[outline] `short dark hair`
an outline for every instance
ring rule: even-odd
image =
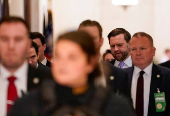
[[[38,32],[30,32],[30,38],[33,40],[39,38],[43,46],[45,43],[45,36]]]
[[[103,55],[103,60],[105,60],[105,56],[109,53],[112,54],[110,49],[107,49]]]
[[[113,37],[118,36],[116,35],[123,34],[124,36],[124,38],[128,44],[131,38],[131,35],[128,31],[123,28],[117,28],[113,30],[108,34],[107,38],[108,36],[109,43],[110,45],[110,38]]]
[[[57,40],[56,43],[62,40],[68,40],[73,42],[79,45],[80,47],[87,56],[87,61],[90,62],[90,59],[95,56],[97,56],[97,51],[95,47],[94,40],[93,42],[93,37],[87,33],[83,31],[72,31],[74,32],[70,32],[60,35]],[[90,74],[89,75],[88,81],[90,82],[94,82],[94,79],[100,76],[101,74],[101,72],[98,65],[97,65],[92,73]]]
[[[7,17],[3,17],[0,21],[0,26],[4,23],[15,23],[19,22],[23,24],[26,28],[28,35],[29,36],[30,29],[28,24],[25,20],[20,17],[10,16],[5,16]]]
[[[100,24],[96,21],[90,20],[86,20],[82,22],[79,26],[78,31],[81,27],[92,26],[96,26],[98,28],[99,32],[99,35],[101,39],[102,37],[102,28]]]
[[[144,37],[148,38],[148,39],[150,42],[152,46],[154,46],[153,42],[153,38],[148,34],[144,32],[139,32],[135,33],[132,37],[133,38],[134,37],[138,38],[139,37]]]
[[[32,40],[31,49],[33,47],[35,49],[37,56],[38,54],[38,45],[33,41]]]

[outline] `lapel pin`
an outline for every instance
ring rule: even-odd
[[[160,75],[157,75],[157,78],[160,78]]]
[[[114,80],[114,76],[110,76],[110,80]]]
[[[39,82],[39,78],[35,77],[33,80],[34,84],[38,84]]]

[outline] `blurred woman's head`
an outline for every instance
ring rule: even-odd
[[[54,61],[52,71],[54,78],[59,84],[74,88],[77,87],[84,86],[89,81],[93,81],[96,76],[100,75],[100,72],[96,66],[97,63],[96,58],[97,52],[96,52],[92,37],[86,33],[81,31],[76,31],[74,32],[69,32],[62,35],[58,37],[57,41],[55,44],[55,48]]]

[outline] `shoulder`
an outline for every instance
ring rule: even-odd
[[[163,66],[170,68],[170,60],[169,60],[165,62],[164,62],[158,65]]]
[[[111,115],[120,116],[135,116],[134,111],[132,105],[128,99],[126,97],[118,95],[112,94],[109,99],[108,98],[107,104],[104,111],[104,116],[113,116]]]
[[[128,75],[126,71],[117,67],[116,67],[109,63],[105,62],[103,62],[103,68],[106,79],[108,83],[111,83],[111,86],[115,86],[112,84],[116,82],[118,84],[120,84],[124,82],[128,81]]]
[[[9,114],[9,116],[31,116],[34,111],[38,111],[37,110],[40,106],[39,102],[40,100],[39,94],[36,92],[32,92],[31,94],[27,96],[23,96],[23,97],[17,100],[16,101],[14,105],[13,105]]]
[[[164,82],[168,84],[170,83],[170,69],[162,66],[156,65],[155,66],[154,64],[152,73],[157,74],[159,74],[162,78],[162,82]]]
[[[10,115],[11,116],[31,116],[32,114],[37,115],[38,115],[43,112],[46,113],[48,112],[44,112],[43,109],[43,108],[47,109],[45,108],[49,109],[49,106],[47,105],[53,106],[51,105],[55,105],[56,98],[54,92],[55,94],[55,84],[54,80],[48,79],[46,80],[44,80],[41,85],[40,88],[36,89],[37,90],[32,91],[26,95],[25,95],[16,101],[14,105],[11,110]],[[45,102],[48,104],[43,104]]]
[[[113,60],[108,63],[111,63],[113,66],[116,60],[114,58]]]
[[[131,71],[133,71],[134,67],[135,66],[132,66],[130,67],[122,69],[128,73]]]
[[[170,74],[170,69],[166,67],[158,65],[153,64],[153,70],[158,70],[155,68],[159,68],[157,69],[162,73],[166,74]]]
[[[38,62],[38,68],[43,69],[49,71],[51,71],[51,68],[42,64],[41,62]]]
[[[51,69],[50,67],[44,65],[40,62],[38,62],[37,74],[36,72],[36,74],[41,77],[46,78],[52,78]]]
[[[51,63],[52,64],[48,59],[46,65],[46,66],[51,67]]]
[[[29,66],[28,75],[27,83],[27,87],[28,91],[29,91],[40,86],[44,79],[52,79],[52,75],[51,71],[49,71],[42,69],[36,68]]]
[[[104,61],[102,62],[104,71],[108,72],[109,71],[112,73],[117,74],[117,73],[121,74],[121,75],[126,73],[126,71],[124,71],[124,70],[114,66],[114,65],[111,64],[107,62]]]

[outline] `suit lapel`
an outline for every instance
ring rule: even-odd
[[[44,65],[40,62],[38,60],[38,65],[37,69],[45,69],[45,65]]]
[[[113,66],[115,62],[115,59],[114,59],[111,61],[110,62]]]
[[[160,88],[160,85],[162,78],[161,72],[158,67],[154,64],[153,63],[152,73],[151,80],[150,89],[149,102],[148,113],[149,115],[149,111],[150,111],[152,107],[155,107],[155,103],[154,94],[155,93],[157,92],[157,88]]]
[[[128,69],[128,74],[130,86],[130,93],[131,91],[132,80],[133,76],[134,66],[133,66],[129,68]]]
[[[51,65],[50,61],[47,60],[46,66],[51,67]]]
[[[27,84],[27,90],[29,91],[32,87],[34,83],[33,84],[33,80],[34,78],[36,73],[36,69],[30,66],[28,67],[28,71]]]

